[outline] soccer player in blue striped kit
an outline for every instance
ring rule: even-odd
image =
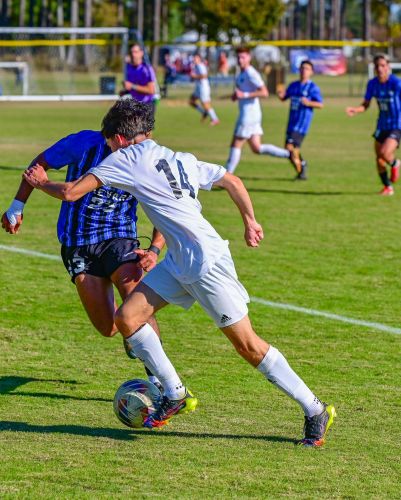
[[[319,109],[323,108],[323,101],[320,89],[311,79],[313,72],[313,63],[308,60],[304,60],[300,66],[300,76],[299,80],[291,83],[286,90],[278,90],[277,95],[283,101],[290,99],[291,102],[284,149],[270,144],[266,145],[266,154],[277,157],[289,159],[296,170],[297,174],[295,180],[307,180],[307,162],[302,157],[300,150],[302,143],[310,128],[314,113],[314,109]]]
[[[376,162],[379,176],[383,185],[383,187],[379,194],[386,196],[390,196],[394,194],[394,189],[392,185],[399,179],[401,162],[395,156],[395,152],[399,145],[401,137],[401,80],[394,75],[392,75],[388,57],[384,54],[377,54],[374,58],[374,63],[375,71],[377,76],[369,81],[367,87],[364,99],[361,105],[356,107],[347,107],[346,112],[350,117],[366,111],[369,108],[372,97],[376,98],[379,109],[379,114],[376,129],[373,135],[375,143]],[[391,169],[390,179],[388,175],[387,166]]]
[[[76,288],[88,316],[94,327],[105,337],[114,336],[118,331],[114,321],[114,313],[117,307],[114,297],[113,284],[117,287],[120,295],[123,300],[132,292],[142,278],[143,270],[149,271],[156,265],[157,257],[164,244],[164,237],[154,229],[151,245],[147,250],[140,249],[137,237],[137,199],[125,191],[111,187],[104,186],[73,203],[62,202],[57,229],[63,262]],[[40,154],[31,162],[31,166],[38,163],[46,169],[60,169],[68,164],[66,182],[75,181],[107,157],[111,152],[101,131],[83,130],[60,140]],[[34,189],[23,179],[11,205],[2,217],[2,227],[11,234],[16,234],[22,222],[24,206]],[[147,370],[150,381],[158,384],[157,378]],[[157,322],[152,318],[153,327],[158,331]]]

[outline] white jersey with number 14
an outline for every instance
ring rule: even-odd
[[[199,161],[192,154],[175,152],[149,139],[140,143],[117,151],[106,158],[96,167],[87,172],[94,175],[104,184],[124,190],[135,196],[153,225],[163,234],[168,248],[166,262],[172,275],[182,283],[194,283],[209,271],[222,254],[227,251],[228,242],[223,240],[212,226],[201,214],[201,205],[197,198],[198,189],[210,190],[213,184],[223,177],[226,171],[223,167]]]

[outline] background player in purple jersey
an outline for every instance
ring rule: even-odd
[[[128,63],[126,67],[126,72],[124,84],[124,89],[129,92],[132,98],[140,102],[149,103],[153,103],[156,92],[156,77],[152,66],[144,62],[144,53],[140,45],[136,44],[132,46],[130,51],[132,63]]]
[[[286,134],[285,145],[285,149],[272,145],[267,145],[266,152],[272,156],[290,159],[297,173],[295,180],[307,180],[307,174],[306,176],[307,163],[302,157],[300,153],[300,147],[305,137],[309,130],[313,116],[314,109],[321,109],[324,105],[319,87],[311,80],[313,73],[313,65],[311,61],[305,59],[300,66],[300,76],[299,80],[291,83],[286,90],[281,89],[277,91],[277,95],[282,101],[291,100],[290,110]]]
[[[377,76],[369,81],[367,87],[364,99],[361,105],[356,107],[347,107],[346,112],[350,117],[368,110],[372,97],[376,98],[379,109],[379,114],[376,129],[373,135],[375,142],[376,163],[379,175],[384,187],[379,194],[386,196],[390,196],[394,194],[393,184],[399,179],[401,161],[395,158],[395,152],[399,145],[401,134],[401,80],[391,73],[388,57],[384,54],[377,54],[374,58],[375,71]],[[391,168],[391,175],[389,180],[387,165]]]
[[[91,322],[103,336],[111,337],[118,331],[114,322],[114,313],[117,307],[114,296],[113,283],[117,288],[123,301],[141,280],[144,268],[147,272],[154,267],[164,242],[163,236],[155,230],[149,250],[140,250],[137,235],[136,220],[137,201],[135,197],[124,191],[115,188],[103,187],[74,203],[62,202],[57,229],[63,262],[77,288],[78,294]],[[46,169],[59,169],[68,164],[66,181],[77,180],[111,153],[101,132],[86,130],[65,137],[47,149],[31,162],[31,166],[39,163]],[[2,215],[2,227],[11,234],[17,234],[22,221],[24,207],[33,189],[26,181],[22,180],[13,202],[8,210]],[[153,322],[157,329],[157,323],[153,318]],[[150,381],[157,382],[152,376]]]

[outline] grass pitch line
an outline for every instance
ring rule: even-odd
[[[19,253],[32,256],[37,257],[43,258],[48,260],[61,261],[61,257],[54,255],[44,253],[11,246],[5,245],[1,245],[0,243],[0,250],[3,250],[16,253]]]
[[[401,334],[401,328],[392,327],[379,323],[355,319],[335,314],[317,310],[306,308],[284,303],[273,302],[257,297],[250,297],[252,302],[259,303],[274,308],[287,310],[309,315],[314,316],[318,316],[342,322],[370,328],[394,334]]]
[[[286,310],[308,315],[322,317],[340,322],[362,326],[382,331],[388,333],[401,335],[401,328],[391,327],[380,323],[361,320],[351,318],[331,313],[297,306],[291,304],[275,302],[257,297],[250,297],[252,302],[261,304],[273,308]],[[0,244],[0,250],[23,254],[55,261],[61,261],[61,257],[55,255],[34,251],[16,247]]]

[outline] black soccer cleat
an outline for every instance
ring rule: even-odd
[[[144,420],[144,427],[149,429],[162,427],[169,423],[170,418],[177,414],[189,413],[195,411],[199,400],[187,389],[183,398],[176,400],[172,400],[163,395],[159,407]]]
[[[324,410],[321,414],[310,417],[305,416],[304,431],[304,438],[298,444],[308,447],[319,447],[324,445],[326,435],[335,418],[337,415],[334,406],[323,403],[324,405]]]

